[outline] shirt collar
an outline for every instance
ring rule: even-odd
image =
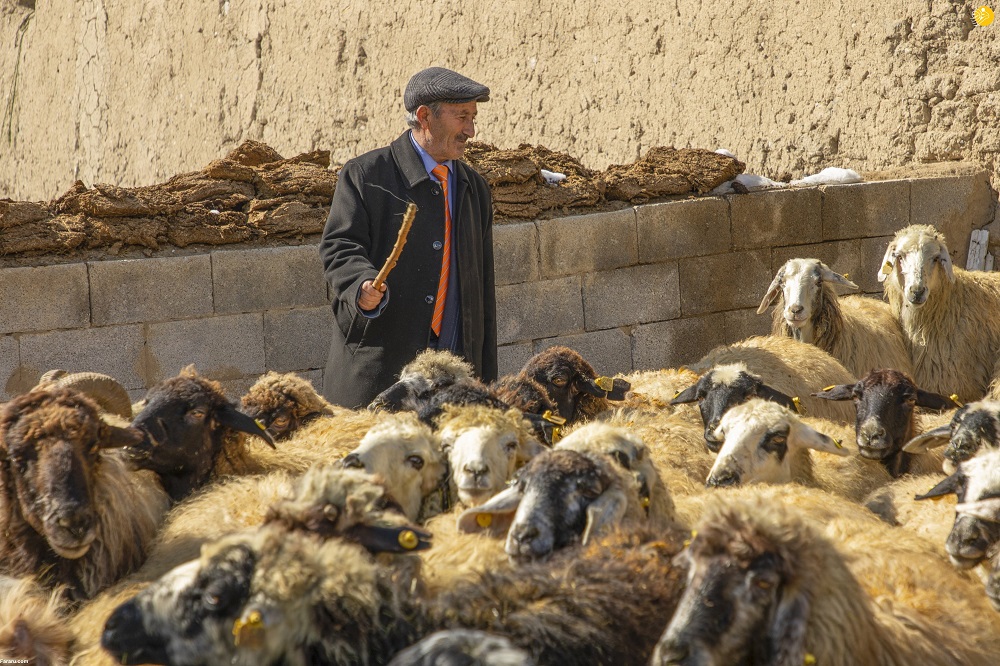
[[[420,158],[429,176],[432,175],[432,171],[439,163],[431,157],[415,139],[411,131],[409,134],[410,141]],[[453,171],[453,160],[448,160],[439,164],[445,165],[448,169],[450,175]]]

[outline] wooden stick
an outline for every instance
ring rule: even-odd
[[[391,252],[382,268],[373,282],[373,286],[376,290],[380,290],[382,285],[390,272],[395,266],[406,242],[407,236],[414,220],[417,210],[417,206],[411,202],[407,206],[398,236]]]

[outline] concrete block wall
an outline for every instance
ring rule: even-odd
[[[946,234],[955,264],[964,267],[970,232],[994,220],[996,197],[984,172],[971,176],[889,181],[711,197],[640,206],[606,213],[497,225],[495,231],[500,372],[514,372],[533,354],[556,343],[571,346],[585,355],[602,374],[682,365],[694,361],[713,346],[768,331],[770,318],[754,312],[776,269],[790,257],[818,257],[874,295],[882,290],[874,276],[894,231],[912,223],[933,224]],[[6,399],[33,386],[42,372],[54,368],[105,372],[120,379],[136,400],[152,385],[192,363],[203,373],[221,381],[234,398],[267,370],[300,372],[320,387],[333,320],[316,244],[286,247],[212,251],[208,254],[0,269],[0,393]]]

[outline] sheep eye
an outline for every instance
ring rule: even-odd
[[[289,423],[290,419],[287,415],[283,415],[275,417],[271,424],[277,427],[282,428],[286,427]]]
[[[208,608],[213,609],[217,608],[221,600],[221,598],[218,594],[214,594],[210,592],[206,592],[203,596],[203,601]]]
[[[517,448],[517,442],[509,442],[504,445],[504,449],[506,454],[511,455],[516,452]]]
[[[764,590],[768,590],[773,589],[774,585],[772,581],[762,578],[758,578],[753,581],[754,585],[760,589]]]
[[[618,462],[622,467],[626,469],[630,469],[630,462],[627,455],[622,451],[615,450],[617,451],[613,451],[613,455]]]
[[[424,460],[420,456],[416,455],[411,455],[406,458],[406,462],[410,465],[415,469],[420,470],[424,465]]]
[[[195,408],[188,412],[188,416],[197,421],[203,421],[207,414],[206,410],[199,408]]]
[[[558,387],[564,387],[567,383],[567,379],[562,377],[556,377],[551,380],[552,384]]]

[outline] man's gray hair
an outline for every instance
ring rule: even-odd
[[[419,122],[417,119],[417,112],[419,108],[406,113],[405,118],[407,126],[411,129],[417,129],[420,127]],[[426,105],[431,111],[434,116],[438,116],[444,102],[434,101]]]

